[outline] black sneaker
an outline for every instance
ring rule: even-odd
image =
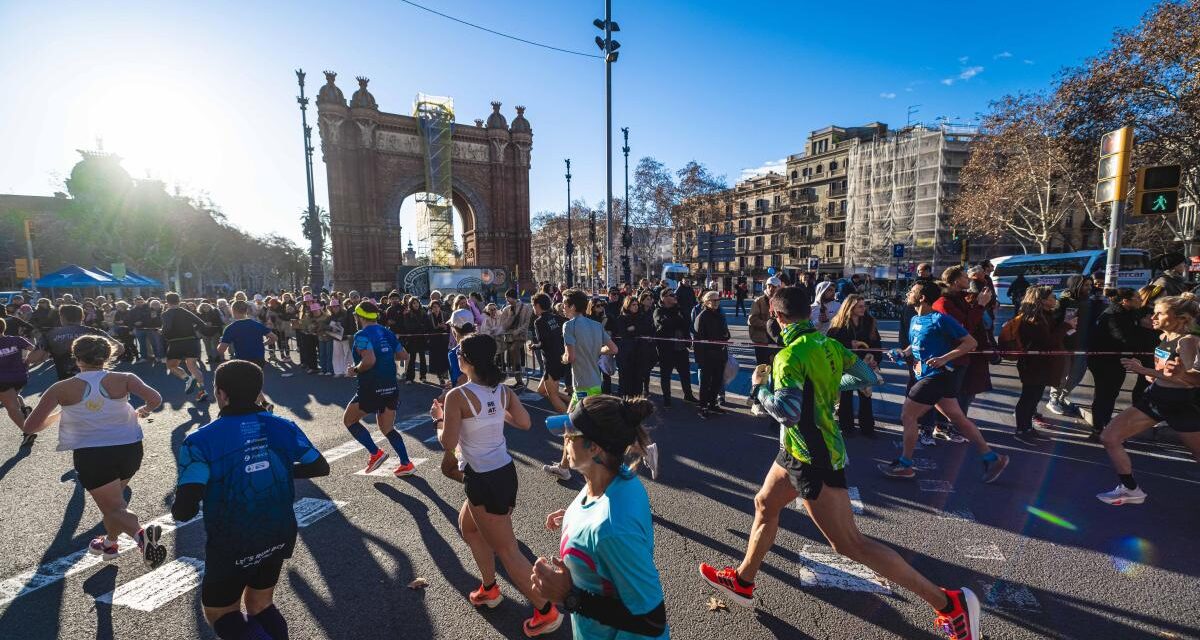
[[[691,404],[699,404],[698,398],[693,395],[684,395],[684,402]]]
[[[1049,439],[1035,428],[1031,427],[1027,429],[1018,429],[1014,435],[1014,439],[1029,445],[1039,445]]]
[[[707,420],[712,415],[710,411],[707,407],[703,407],[699,410],[698,415],[699,419],[703,420]]]
[[[722,415],[726,414],[729,412],[718,404],[716,405],[712,405],[707,409],[712,413]]]
[[[19,444],[20,448],[30,448],[34,443],[36,439],[38,434],[34,433],[27,433],[23,435],[20,445]]]

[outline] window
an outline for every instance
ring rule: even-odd
[[[782,262],[780,255],[775,254],[771,256],[771,266],[776,267],[781,266]]]
[[[764,211],[768,210],[769,206],[769,201],[764,198],[756,200],[756,207],[758,211]]]
[[[727,234],[731,234],[732,232],[732,223],[728,222],[726,222],[724,226],[724,233]]]
[[[741,202],[740,205],[740,212],[744,213],[748,211],[748,203],[746,202]]]
[[[780,215],[776,214],[772,215],[771,226],[774,227],[778,227],[780,223]]]
[[[803,170],[803,177],[807,177],[811,175],[811,168],[806,166]]]
[[[842,200],[840,203],[840,213],[844,215],[847,211],[847,200]]]
[[[763,257],[760,255],[754,257],[755,267],[756,268],[762,268],[763,266]]]
[[[757,229],[761,229],[763,227],[764,219],[763,217],[756,217],[755,220],[755,226]]]
[[[828,258],[832,258],[833,256],[833,245],[826,245],[825,250],[826,248],[825,257]]]
[[[823,173],[823,164],[818,164],[816,167],[816,173],[819,174]]]
[[[726,214],[727,216],[732,214],[732,204],[727,204],[726,207]]]
[[[775,195],[773,201],[774,207],[778,208],[779,207],[781,206],[782,199],[782,195]]]
[[[792,170],[790,176],[792,179],[796,179],[798,177],[798,173],[796,170]]]
[[[743,271],[746,267],[746,257],[742,256],[738,258],[738,268]]]
[[[830,168],[830,172],[834,172],[838,169],[838,165],[837,161],[832,161],[831,160],[829,170]]]
[[[835,212],[835,208],[836,204],[833,202],[829,202],[827,205],[827,214],[832,216]]]
[[[798,190],[794,189],[792,189],[789,194],[790,198],[794,201],[798,196]]]
[[[764,245],[764,239],[762,235],[758,236],[755,236],[754,241],[754,246],[756,250],[762,249]]]

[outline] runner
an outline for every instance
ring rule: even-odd
[[[438,438],[445,451],[459,451],[458,469],[461,473],[466,495],[459,514],[460,530],[481,572],[481,585],[468,596],[475,607],[495,608],[504,599],[496,580],[495,562],[498,556],[510,580],[534,606],[534,615],[523,624],[525,636],[532,637],[553,633],[562,623],[563,617],[554,605],[531,589],[532,565],[519,549],[512,525],[512,512],[516,504],[518,481],[515,465],[508,451],[503,432],[505,423],[522,430],[530,429],[530,416],[512,389],[502,384],[505,375],[496,365],[496,341],[486,334],[466,337],[458,348],[459,366],[469,381],[448,392],[444,407],[435,403],[430,413],[438,429]]]
[[[1123,446],[1124,441],[1162,421],[1176,431],[1183,444],[1200,460],[1200,385],[1200,337],[1194,333],[1196,320],[1200,315],[1200,307],[1192,293],[1178,296],[1161,297],[1155,302],[1151,319],[1154,329],[1162,332],[1160,345],[1154,350],[1154,369],[1148,368],[1135,358],[1123,358],[1121,362],[1127,371],[1152,379],[1152,383],[1141,397],[1109,423],[1100,438],[1121,481],[1115,489],[1096,495],[1100,501],[1113,505],[1142,504],[1148,496],[1132,476],[1132,461]]]
[[[868,366],[834,340],[820,334],[809,320],[813,309],[806,289],[784,287],[772,298],[772,313],[783,328],[783,348],[776,356],[770,369],[763,364],[754,370],[752,395],[757,396],[767,412],[781,424],[781,449],[755,499],[756,511],[746,553],[740,567],[719,569],[702,562],[698,567],[704,580],[738,604],[753,606],[754,579],[776,536],[780,514],[798,495],[818,528],[837,552],[870,568],[890,582],[910,590],[928,602],[937,612],[936,622],[948,631],[952,640],[980,640],[980,603],[971,589],[951,590],[939,588],[911,567],[889,547],[863,535],[856,527],[844,475],[847,458],[845,443],[833,418],[840,391],[851,391],[879,384],[879,379]],[[766,388],[773,383],[774,393]]]
[[[129,535],[136,543],[147,566],[158,567],[165,559],[168,551],[159,543],[162,527],[153,523],[141,526],[136,515],[130,512],[123,491],[140,467],[143,455],[142,431],[137,419],[146,417],[162,403],[160,394],[148,386],[136,374],[105,371],[105,366],[115,356],[112,342],[104,337],[84,335],[75,340],[71,348],[79,373],[71,378],[57,382],[43,393],[36,407],[26,419],[22,428],[25,433],[37,433],[57,422],[59,426],[58,451],[72,451],[77,481],[91,496],[101,512],[106,535],[94,538],[88,546],[88,552],[109,561],[119,557],[118,538],[121,533]],[[129,402],[130,393],[143,399],[144,405],[135,411]]]
[[[273,602],[273,592],[284,562],[292,555],[298,530],[294,512],[294,478],[311,478],[329,475],[329,465],[295,423],[262,412],[254,400],[262,393],[263,372],[256,364],[234,359],[217,367],[213,385],[221,417],[186,436],[178,453],[179,478],[171,515],[180,522],[195,518],[203,504],[207,551],[200,595],[205,617],[220,639],[287,639],[287,623]]]
[[[544,293],[539,293],[532,298],[535,317],[533,326],[537,342],[531,346],[542,353],[543,367],[543,376],[536,391],[548,400],[555,411],[559,413],[565,413],[570,397],[559,389],[559,381],[566,379],[570,370],[563,361],[564,350],[563,335],[563,325],[566,320],[552,311],[553,304],[550,296]]]
[[[255,319],[249,318],[249,305],[246,301],[238,300],[231,305],[234,319],[224,330],[216,351],[223,357],[232,345],[236,359],[252,362],[265,372],[265,365],[266,345],[275,346],[275,334],[264,324]],[[275,406],[267,402],[261,390],[257,399],[258,406],[272,414]]]
[[[199,389],[195,399],[197,403],[209,401],[203,373],[198,362],[200,355],[200,339],[195,332],[205,326],[204,320],[187,310],[180,307],[180,295],[175,292],[169,292],[163,297],[168,307],[162,314],[162,336],[166,344],[166,365],[168,373],[183,380],[185,396]],[[187,368],[186,372],[179,367],[181,359]]]
[[[964,327],[951,317],[933,310],[933,304],[941,295],[941,288],[934,282],[917,282],[908,293],[906,302],[914,307],[916,315],[910,322],[908,333],[910,344],[903,350],[892,350],[893,360],[913,357],[916,382],[908,391],[902,408],[903,452],[893,463],[881,463],[876,467],[886,476],[898,478],[912,478],[916,476],[912,459],[918,437],[919,419],[935,407],[956,427],[961,435],[974,444],[981,455],[984,469],[983,482],[993,483],[1008,465],[1010,457],[993,452],[975,424],[965,416],[957,398],[961,381],[955,370],[953,362],[974,350],[977,344]]]
[[[584,476],[586,484],[567,508],[547,515],[545,527],[549,530],[562,529],[559,557],[537,559],[531,579],[534,591],[554,602],[563,603],[565,610],[571,613],[574,638],[668,638],[663,588],[654,561],[654,542],[652,516],[646,491],[629,460],[652,446],[642,423],[655,409],[646,398],[623,400],[610,395],[583,399],[568,416],[556,416],[547,420],[547,428],[563,437],[570,465]]]
[[[123,354],[123,347],[105,331],[82,325],[84,316],[82,307],[71,304],[64,304],[58,308],[58,315],[61,325],[44,332],[43,339],[45,346],[53,360],[58,381],[67,380],[79,372],[72,350],[72,345],[78,337],[86,335],[96,335],[109,340],[117,358]]]
[[[396,362],[406,358],[407,354],[393,333],[377,323],[381,312],[377,304],[364,299],[354,310],[360,329],[355,335],[352,354],[355,364],[348,369],[347,375],[358,377],[358,390],[345,410],[343,421],[348,431],[370,454],[365,472],[375,471],[390,455],[378,447],[360,420],[369,413],[377,414],[377,425],[399,456],[402,464],[393,473],[398,477],[413,475],[416,466],[410,461],[401,433],[393,429],[398,398],[396,374]]]
[[[8,324],[13,318],[0,318],[0,400],[10,418],[19,429],[23,427],[26,418],[32,410],[24,401],[20,394],[23,387],[27,384],[29,368],[43,361],[48,356],[45,352],[38,349],[24,337],[7,334]],[[31,447],[37,437],[36,433],[24,433],[20,444],[22,448]]]
[[[569,410],[584,398],[601,394],[602,379],[598,359],[602,355],[616,355],[619,349],[600,323],[586,316],[588,296],[580,289],[570,289],[564,293],[563,308],[568,321],[563,325],[563,338],[565,351],[561,362],[570,366],[574,394],[570,403]],[[543,471],[562,480],[569,480],[571,475],[565,447],[559,463],[543,465]]]

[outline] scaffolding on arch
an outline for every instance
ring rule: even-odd
[[[428,256],[431,265],[455,265],[458,261],[453,230],[452,175],[453,135],[454,121],[453,102],[451,98],[418,94],[414,103],[413,117],[417,119],[422,145],[426,182],[425,192],[416,197],[417,237],[418,253]]]

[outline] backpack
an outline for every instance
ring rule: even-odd
[[[1022,345],[1019,331],[1020,325],[1023,321],[1023,316],[1018,314],[1003,324],[999,334],[998,345],[1000,350],[1008,352],[1024,350]],[[1019,357],[1006,352],[1002,357],[1006,360],[1016,361]]]

